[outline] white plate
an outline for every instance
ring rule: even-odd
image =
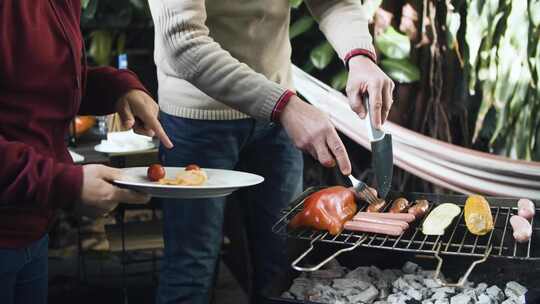
[[[118,153],[132,153],[145,151],[150,150],[156,147],[156,145],[152,142],[148,142],[147,144],[139,146],[135,148],[131,147],[127,147],[99,144],[94,147],[95,151],[103,153],[107,153],[111,154]]]
[[[207,198],[227,196],[236,190],[240,188],[256,185],[263,182],[264,178],[258,175],[237,171],[217,169],[202,169],[207,173],[208,179],[206,183],[200,186],[187,186],[163,185],[156,182],[152,182],[147,179],[147,167],[134,167],[130,168],[122,169],[123,177],[121,180],[115,180],[114,183],[122,187],[150,194],[154,197],[179,198]],[[178,172],[185,169],[182,167],[165,167],[167,178],[174,178]]]

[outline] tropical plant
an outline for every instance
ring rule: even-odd
[[[538,112],[540,108],[540,1],[530,0],[466,0],[466,23],[465,40],[467,47],[466,57],[468,82],[468,87],[470,94],[480,93],[482,98],[475,126],[474,140],[481,138],[488,139],[490,151],[528,160],[540,160],[540,116]]]
[[[302,44],[309,45],[311,49],[309,53],[309,59],[303,63],[302,67],[306,72],[325,71],[329,70],[334,72],[329,80],[330,84],[335,88],[342,91],[345,87],[347,79],[347,72],[340,62],[329,42],[318,32],[315,21],[301,0],[291,0],[291,5],[295,11],[294,14],[294,21],[291,25],[290,30],[290,37],[293,43],[302,38],[307,36],[307,39],[302,40]],[[397,31],[390,25],[382,34],[375,36],[375,45],[377,49],[384,57],[381,61],[381,66],[391,78],[400,83],[411,83],[420,80],[420,71],[410,60],[411,42],[407,36]],[[372,16],[382,1],[379,0],[366,2],[367,12]]]
[[[81,0],[82,11],[81,20],[81,28],[88,29],[89,47],[89,55],[97,65],[102,66],[111,64],[113,57],[125,51],[126,37],[126,31],[129,29],[143,29],[152,26],[152,22],[149,10],[147,0],[119,0],[111,1],[89,0]]]

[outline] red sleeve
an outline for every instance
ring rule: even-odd
[[[130,90],[141,90],[150,95],[134,73],[128,70],[120,70],[110,67],[88,67],[86,85],[79,112],[82,115],[103,115],[110,114],[115,112],[115,105],[118,99]]]
[[[0,174],[0,204],[8,204],[25,205],[41,207],[52,209],[65,208],[69,206],[79,199],[81,193],[83,174],[81,166],[64,163],[60,163],[51,158],[41,155],[33,148],[23,143],[7,141],[0,135],[0,162],[2,165],[2,174]]]

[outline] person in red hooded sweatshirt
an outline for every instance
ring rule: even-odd
[[[79,26],[81,9],[80,0],[0,0],[0,239],[0,304],[28,303],[38,304],[47,302],[47,254],[48,242],[47,231],[56,209],[63,208],[97,216],[110,211],[120,202],[131,203],[146,203],[150,197],[114,186],[109,182],[119,175],[119,170],[99,165],[74,166],[66,147],[65,139],[71,120],[78,114],[102,115],[115,112],[119,113],[125,125],[140,133],[158,137],[166,147],[173,147],[157,119],[158,107],[134,74],[126,70],[117,70],[109,67],[91,68],[86,66],[83,41]]]

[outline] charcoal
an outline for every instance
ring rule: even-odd
[[[472,302],[472,298],[469,296],[463,293],[451,297],[450,302],[450,304],[471,304]]]
[[[410,287],[407,281],[406,282],[403,278],[399,278],[393,282],[392,286],[398,290],[405,290],[410,288]]]
[[[369,274],[372,278],[377,279],[381,278],[382,276],[382,270],[375,266],[370,266],[369,270]]]
[[[424,299],[429,299],[433,293],[433,291],[429,288],[423,288],[419,290],[422,295]]]
[[[474,282],[470,281],[466,280],[468,281],[465,281],[463,286],[466,288],[474,288],[474,284],[475,286]]]
[[[370,283],[364,281],[353,279],[334,279],[331,286],[338,290],[341,290],[355,288],[360,290],[364,290],[368,288],[370,285]]]
[[[487,284],[482,282],[483,283],[480,283],[476,286],[475,291],[476,295],[479,296],[485,292],[488,286]]]
[[[476,300],[477,296],[476,294],[476,290],[471,288],[467,288],[462,291],[462,295],[463,294],[471,298],[471,300]]]
[[[513,297],[514,298],[509,298],[502,302],[501,304],[524,304],[526,303],[524,297],[520,299],[521,298],[517,298]]]
[[[426,278],[433,278],[435,275],[436,271],[432,270],[421,270],[423,271],[419,271],[418,274]]]
[[[419,271],[419,266],[416,264],[411,262],[407,262],[403,265],[402,269],[403,273],[408,274],[413,274],[417,272],[418,269]]]
[[[387,281],[391,283],[391,282],[395,281],[398,277],[394,271],[387,269],[386,269],[382,271],[380,278],[381,281]]]
[[[345,277],[347,279],[354,279],[367,282],[371,282],[372,280],[370,276],[369,275],[369,267],[359,267],[354,270],[346,274]]]
[[[409,288],[406,292],[407,295],[412,298],[418,301],[422,300],[423,299],[423,295],[421,291],[418,289],[413,288]]]
[[[490,297],[491,298],[497,302],[497,303],[503,300],[504,300],[505,297],[502,291],[498,286],[494,285],[486,289],[486,292]]]
[[[434,302],[434,304],[450,304],[449,300],[445,298],[446,299],[439,299]]]
[[[418,282],[417,279],[421,279],[420,277],[413,275],[404,275],[402,278],[405,280],[410,287],[415,289],[419,289],[423,288],[423,285]]]
[[[388,288],[378,288],[379,292],[378,300],[379,299],[383,300],[386,299],[389,295],[390,293]]]
[[[354,296],[348,298],[351,303],[359,303],[357,302],[366,303],[372,303],[377,297],[379,292],[374,286],[370,284],[368,288],[365,290]]]
[[[341,269],[324,269],[322,270],[318,270],[310,273],[309,277],[311,278],[318,279],[332,279],[341,278],[345,272]]]
[[[372,304],[390,304],[386,301],[376,301]]]
[[[324,265],[324,269],[336,269],[341,270],[345,268],[346,267],[341,266],[341,265],[337,259],[333,259]]]
[[[296,299],[300,300],[304,300],[305,298],[305,296],[306,286],[298,285],[299,284],[294,284],[290,287],[289,291]]]
[[[434,302],[430,300],[425,300],[420,303],[424,304],[433,304]]]
[[[374,285],[379,289],[387,289],[389,288],[392,281],[386,280],[381,279],[374,282]]]
[[[421,276],[419,276],[415,274],[403,274],[405,275],[400,276],[404,279],[408,281],[418,281],[416,280],[420,281],[422,279]]]
[[[476,303],[479,304],[492,304],[493,302],[491,298],[486,294],[480,294]]]
[[[448,294],[452,294],[456,293],[456,291],[454,287],[439,287],[434,289],[434,292],[442,292]]]
[[[293,283],[289,290],[289,291],[296,299],[303,300],[305,299],[305,294],[307,290],[311,289],[312,283],[309,279],[300,277],[293,280]]]
[[[527,292],[527,288],[514,281],[511,281],[506,284],[505,292],[504,290],[505,294],[508,298],[518,298],[522,296]]]
[[[424,280],[423,278],[423,283],[426,287],[431,288],[436,288],[441,287],[441,284],[437,281],[435,279],[429,278],[425,278]]]
[[[409,297],[400,293],[395,293],[397,294],[391,294],[387,299],[388,303],[393,304],[407,304],[406,301],[409,300]]]
[[[448,298],[448,294],[444,292],[435,292],[431,297],[430,299],[435,300],[439,300],[446,299]]]
[[[397,269],[392,269],[391,271],[393,272],[396,278],[402,276],[404,274],[401,270]]]
[[[281,296],[281,298],[288,299],[295,299],[295,297],[289,292],[288,291],[284,292]]]

